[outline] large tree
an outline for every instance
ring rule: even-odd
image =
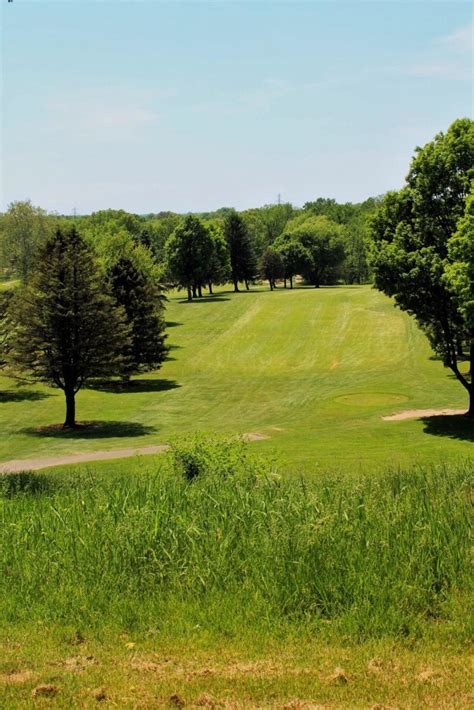
[[[335,282],[340,267],[345,257],[343,234],[343,227],[324,216],[310,216],[303,213],[288,224],[285,232],[280,239],[284,241],[291,240],[299,242],[307,251],[311,258],[304,267],[302,274],[308,282],[317,287],[323,284]]]
[[[285,277],[285,270],[283,260],[279,252],[272,247],[268,247],[263,254],[260,261],[260,270],[261,276],[269,281],[270,290],[276,289],[276,281]]]
[[[249,282],[255,278],[257,270],[256,258],[253,246],[244,220],[237,212],[233,211],[226,217],[224,225],[224,235],[228,245],[230,258],[231,276],[236,293],[239,289],[237,284],[244,281],[247,291],[249,287]]]
[[[43,381],[64,391],[66,402],[65,427],[72,428],[76,426],[75,395],[90,377],[118,374],[123,370],[123,352],[127,342],[128,331],[123,319],[123,314],[115,305],[112,296],[108,293],[105,276],[99,268],[93,251],[73,227],[70,231],[58,229],[39,251],[37,266],[28,286],[16,293],[9,311],[13,327],[8,356],[11,365],[35,381]]]
[[[159,368],[164,360],[167,352],[165,341],[164,296],[157,282],[129,258],[123,256],[109,269],[109,276],[113,295],[117,304],[123,309],[130,332],[130,339],[125,344],[122,378],[127,381],[132,374],[144,370],[155,370]]]
[[[415,317],[428,337],[433,348],[440,356],[469,394],[469,415],[474,417],[474,328],[471,315],[473,261],[471,209],[467,201],[471,181],[474,177],[474,122],[469,119],[459,119],[450,126],[446,133],[440,133],[423,148],[417,148],[403,189],[397,193],[389,193],[373,218],[372,225],[373,246],[372,255],[376,286],[388,295],[393,296],[397,305]],[[463,363],[464,347],[469,351],[470,368]]]
[[[189,302],[195,297],[202,297],[202,287],[209,282],[209,266],[214,254],[214,242],[210,231],[199,218],[189,215],[175,230],[168,239],[165,246],[167,274],[172,282],[186,289]]]
[[[296,274],[310,273],[314,267],[313,261],[310,253],[297,238],[295,238],[290,234],[283,234],[274,242],[274,247],[282,259],[284,268],[285,286],[288,279],[291,287],[289,288],[293,288],[293,279]]]
[[[30,201],[18,201],[10,204],[6,213],[0,219],[0,261],[5,268],[11,269],[16,273],[23,283],[27,283],[30,275],[36,264],[39,248],[53,231],[53,221],[41,208],[33,206]]]
[[[216,222],[212,222],[207,225],[212,239],[213,247],[212,254],[208,263],[207,272],[207,283],[210,293],[213,294],[212,287],[213,284],[223,284],[228,281],[230,274],[230,263],[228,245],[222,233],[221,226]]]

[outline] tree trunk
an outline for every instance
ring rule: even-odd
[[[245,286],[247,291],[249,290],[249,284],[246,278],[245,282]]]
[[[189,285],[187,288],[187,298],[188,302],[191,302],[192,300],[192,295],[191,288]]]
[[[290,276],[290,289],[293,289],[293,276]]]
[[[271,292],[273,289],[273,284],[271,279],[269,279],[269,284]]]
[[[208,285],[209,290],[209,294],[213,294],[212,286],[212,282],[209,282]]]
[[[285,276],[284,281],[284,287],[286,290],[287,286],[287,279]]]
[[[239,292],[238,283],[238,281],[236,280],[234,280],[234,292]]]
[[[469,408],[466,414],[466,416],[471,417],[469,418],[474,418],[474,385],[472,384],[471,384],[469,392]]]
[[[76,428],[75,409],[75,394],[74,389],[70,388],[65,389],[66,405],[66,418],[64,424],[64,428]]]
[[[202,287],[200,283],[198,286],[198,294],[199,298],[202,298]]]
[[[471,379],[469,390],[469,408],[467,414],[468,417],[474,418],[474,340],[472,340],[470,346],[470,381]]]
[[[195,284],[193,284],[192,288],[192,292],[193,298],[197,298],[197,288]]]

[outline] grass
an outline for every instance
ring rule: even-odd
[[[469,707],[468,644],[473,632],[466,609],[471,592],[469,524],[472,466],[388,471],[376,477],[323,477],[314,482],[276,475],[265,462],[249,457],[248,446],[219,440],[214,444],[198,440],[197,444],[181,443],[159,469],[142,469],[136,476],[84,469],[38,474],[16,474],[1,479],[0,515],[1,539],[0,609],[2,648],[0,687],[5,707],[29,705],[33,688],[50,684],[57,693],[47,701],[57,706],[92,707],[98,691],[121,707],[150,707],[183,702],[196,707],[307,707],[302,702],[331,703],[331,707],[368,707],[367,703],[387,703],[402,707]],[[181,474],[199,472],[191,481]]]
[[[34,619],[93,626],[106,617],[121,626],[145,628],[162,624],[194,625],[197,621],[235,636],[242,623],[257,626],[293,620],[319,626],[327,623],[356,639],[384,634],[420,635],[427,619],[442,617],[448,603],[469,586],[469,485],[473,480],[470,466],[427,471],[391,472],[357,481],[333,477],[311,484],[302,479],[282,478],[268,470],[267,464],[249,459],[248,445],[218,442],[176,446],[173,465],[132,477],[102,475],[80,470],[63,475],[16,473],[1,479],[2,562],[5,573],[0,581],[0,618],[16,623]],[[183,466],[195,476],[191,481],[182,475]]]
[[[354,471],[383,469],[387,462],[403,465],[467,458],[473,455],[474,427],[460,416],[384,422],[380,416],[409,408],[466,408],[466,393],[435,358],[413,319],[397,310],[389,299],[367,286],[269,291],[262,289],[249,293],[234,294],[221,290],[215,297],[188,304],[177,294],[171,294],[168,306],[170,357],[158,373],[144,375],[128,390],[107,383],[81,391],[78,396],[78,418],[83,421],[99,421],[98,427],[70,435],[47,427],[63,420],[64,411],[63,393],[37,385],[17,389],[10,379],[0,379],[0,460],[65,454],[166,442],[172,437],[197,430],[228,434],[256,432],[270,438],[253,443],[254,451],[277,456],[288,470],[310,472],[312,476],[328,468]]]
[[[342,709],[353,708],[381,710],[393,708],[413,708],[465,710],[472,707],[472,689],[469,685],[473,662],[466,647],[450,647],[438,642],[369,641],[355,646],[347,643],[331,644],[303,634],[282,638],[248,637],[241,641],[203,636],[198,630],[179,641],[154,634],[104,633],[98,638],[79,634],[72,628],[59,630],[42,626],[35,628],[11,629],[0,642],[0,702],[5,708],[34,707],[95,708],[101,698],[114,708],[176,708],[182,704],[189,708],[226,708],[230,710],[273,708],[292,710]],[[32,701],[32,691],[42,685],[52,686],[57,692],[54,696]]]

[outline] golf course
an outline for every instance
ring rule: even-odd
[[[57,426],[64,418],[64,397],[61,391],[36,384],[22,386],[4,377],[0,379],[0,461],[32,459],[168,444],[175,437],[196,432],[249,437],[256,453],[275,457],[286,473],[301,473],[316,477],[319,471],[338,470],[350,472],[464,459],[473,455],[474,434],[471,423],[460,415],[424,416],[415,410],[464,410],[467,405],[465,391],[434,355],[414,319],[394,307],[393,301],[369,286],[347,286],[267,290],[264,286],[236,294],[221,287],[216,294],[188,304],[180,292],[171,292],[167,306],[169,356],[160,371],[133,378],[128,386],[114,381],[91,383],[77,395],[78,421],[95,423],[70,432]],[[385,416],[408,411],[407,419],[383,420]],[[135,466],[133,458],[126,466]]]

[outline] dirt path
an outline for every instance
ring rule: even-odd
[[[442,409],[418,409],[416,410],[409,410],[386,416],[380,417],[385,421],[399,421],[425,417],[455,415],[464,415],[466,410]]]
[[[60,456],[7,461],[0,464],[0,474],[10,473],[43,469],[61,465],[71,465],[96,461],[101,460],[110,460],[126,458],[137,456],[163,453],[169,449],[169,445],[164,444],[160,445],[154,445],[136,448],[128,448],[103,451],[96,451]],[[269,435],[258,432],[252,432],[241,435],[243,439],[250,442],[271,439]],[[274,426],[274,431],[283,431],[283,429]]]
[[[109,460],[127,458],[139,455],[145,455],[162,453],[168,449],[168,445],[153,445],[137,448],[129,448],[106,451],[95,451],[70,455],[61,456],[8,461],[0,464],[0,473],[9,473],[30,470],[37,470],[62,465],[75,464],[95,461],[100,460]]]

